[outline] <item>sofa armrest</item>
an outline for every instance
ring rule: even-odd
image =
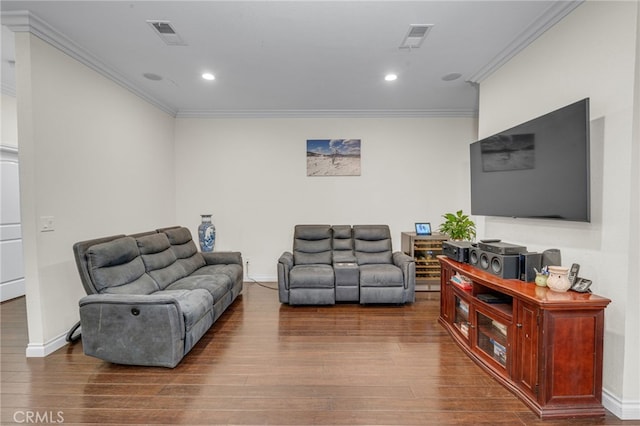
[[[393,263],[397,266],[402,268],[403,266],[404,265],[408,263],[415,262],[414,258],[402,252],[393,252]]]
[[[207,265],[224,264],[237,264],[242,266],[242,257],[240,252],[234,251],[223,251],[219,252],[203,252],[201,253]]]
[[[168,304],[175,305],[179,313],[180,311],[180,307],[176,298],[170,293],[158,292],[158,293],[146,295],[126,294],[109,294],[105,293],[88,295],[81,298],[79,302],[80,307],[91,304],[110,304],[127,306],[140,305],[159,305]]]
[[[140,295],[110,294],[92,294],[79,300],[83,347],[85,354],[119,364],[175,367],[185,354],[185,328],[184,317],[177,299],[170,295],[162,294]]]
[[[415,287],[415,260],[410,256],[404,253],[400,252],[394,252],[392,256],[393,256],[393,263],[402,270],[404,279],[404,287],[409,288],[413,282]]]
[[[289,303],[289,275],[290,271],[293,267],[294,263],[293,256],[291,252],[284,252],[278,260],[277,267],[278,278],[279,298],[281,303]]]
[[[293,266],[293,256],[291,252],[284,252],[280,257],[278,260],[278,264],[282,264],[286,267],[287,271],[291,269]]]

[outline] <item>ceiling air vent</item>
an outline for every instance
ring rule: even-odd
[[[399,47],[402,49],[406,49],[419,48],[422,44],[433,26],[432,24],[412,24]]]
[[[148,20],[147,22],[164,42],[168,45],[175,46],[185,46],[186,44],[172,26],[170,22],[168,21]]]

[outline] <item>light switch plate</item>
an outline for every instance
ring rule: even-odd
[[[40,219],[40,231],[43,232],[47,232],[54,231],[54,217],[52,216],[41,216]]]

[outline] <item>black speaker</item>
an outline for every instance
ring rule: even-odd
[[[477,248],[473,247],[469,249],[469,253],[468,262],[471,266],[479,267],[480,253],[483,251]]]
[[[520,253],[520,263],[519,267],[520,275],[520,280],[527,282],[534,282],[536,275],[534,268],[540,271],[542,266],[542,254],[534,252],[527,252],[525,253]]]
[[[480,269],[487,271],[489,271],[490,267],[491,259],[491,253],[481,250],[480,253],[479,261],[479,265]]]
[[[489,272],[502,278],[509,279],[519,279],[519,271],[520,255],[499,255],[501,254],[488,253],[490,259],[489,266]]]
[[[559,249],[546,249],[542,254],[542,261],[541,266],[561,266],[561,253]]]
[[[505,279],[515,279],[519,278],[519,273],[520,255],[504,255],[488,252],[475,248],[470,250],[468,263],[480,269]]]

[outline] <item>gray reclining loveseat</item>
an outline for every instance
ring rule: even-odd
[[[221,252],[199,253],[187,227],[173,227],[128,236],[118,235],[75,243],[73,249],[78,270],[87,295],[79,301],[83,349],[85,354],[118,364],[175,367],[242,291],[243,283],[242,259],[240,252]]]
[[[415,263],[413,258],[401,252],[392,252],[390,229],[387,225],[341,225],[337,226],[323,225],[297,225],[294,230],[293,252],[284,252],[278,261],[279,302],[294,305],[310,305],[333,304],[337,302],[382,303],[400,304],[415,301]]]

